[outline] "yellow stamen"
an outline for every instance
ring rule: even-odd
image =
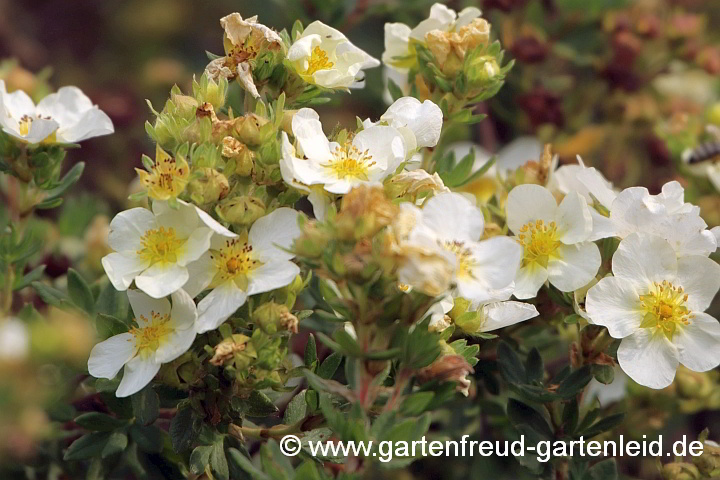
[[[355,146],[351,144],[346,144],[343,146],[338,146],[333,153],[333,159],[323,166],[331,170],[338,179],[352,178],[367,181],[368,177],[369,169],[377,163],[372,159],[368,149],[361,151]]]
[[[141,315],[142,322],[136,322],[139,324],[144,324],[144,326],[132,327],[129,331],[133,336],[139,354],[143,356],[147,356],[157,350],[161,345],[167,341],[168,337],[172,330],[170,326],[170,314],[160,315],[152,310],[150,320]]]
[[[555,222],[551,222],[547,225],[541,220],[528,223],[522,227],[515,239],[524,247],[524,254],[523,265],[536,263],[546,268],[550,257],[556,256],[556,250],[561,244],[558,238],[559,234],[557,230],[557,226]]]
[[[252,272],[264,264],[257,259],[252,247],[247,240],[237,239],[227,240],[222,248],[211,251],[211,257],[218,271],[212,283],[211,288],[221,284],[228,280],[234,280],[240,288],[246,288],[248,279]]]
[[[460,278],[474,278],[473,271],[476,263],[469,248],[465,247],[464,243],[459,241],[445,241],[442,246],[448,251],[452,253],[456,256],[456,275]]]
[[[147,260],[152,264],[159,263],[173,263],[177,261],[177,257],[185,243],[184,239],[177,238],[174,228],[170,227],[167,231],[163,226],[156,229],[147,230],[141,241],[143,248],[136,252],[139,256]]]
[[[682,287],[675,287],[671,282],[663,281],[662,283],[654,282],[649,293],[640,296],[641,308],[645,313],[643,321],[640,326],[644,328],[652,328],[661,333],[671,340],[676,332],[677,328],[690,325],[690,320],[694,317],[686,305],[688,298]]]
[[[308,67],[305,73],[307,75],[312,75],[320,70],[326,70],[330,69],[334,66],[333,62],[329,61],[327,54],[323,49],[317,46],[312,50],[309,62]]]

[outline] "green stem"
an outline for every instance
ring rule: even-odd
[[[2,303],[3,319],[7,318],[11,311],[12,306],[13,290],[13,286],[15,278],[15,274],[13,266],[11,263],[9,263],[6,270],[5,279],[4,277],[3,293],[2,297],[3,301]]]

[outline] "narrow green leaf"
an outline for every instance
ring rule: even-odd
[[[339,352],[333,352],[321,363],[317,370],[317,374],[322,378],[327,379],[331,379],[334,375],[337,369],[342,361],[343,357]]]
[[[69,296],[73,303],[91,316],[94,314],[95,306],[95,300],[89,285],[76,270],[70,268],[67,274],[68,292]]]
[[[313,364],[317,361],[317,352],[315,336],[311,333],[308,337],[304,352],[304,363],[307,368],[312,368]]]
[[[141,425],[147,425],[151,424],[157,419],[159,411],[159,397],[150,384],[137,393],[131,396],[133,414],[137,423]]]

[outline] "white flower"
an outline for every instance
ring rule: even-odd
[[[532,298],[547,280],[558,289],[565,292],[573,291],[588,284],[596,275],[601,263],[601,257],[598,247],[588,239],[592,231],[592,219],[586,201],[576,192],[568,193],[559,205],[548,189],[537,185],[528,184],[515,187],[509,193],[506,206],[508,227],[516,234],[516,239],[524,248],[522,266],[515,281],[515,296],[521,299]]]
[[[189,265],[190,279],[183,288],[193,297],[209,287],[212,291],[198,303],[197,333],[201,333],[215,329],[244,304],[248,296],[270,291],[290,284],[300,272],[299,267],[290,260],[295,256],[286,251],[300,234],[300,230],[297,224],[297,211],[289,208],[280,208],[254,222],[247,235],[229,239],[221,235],[214,235],[211,241],[210,250],[202,255],[197,261]]]
[[[384,28],[385,34],[384,40],[385,48],[382,57],[383,63],[397,70],[406,71],[411,67],[414,60],[414,51],[413,42],[425,43],[427,34],[435,29],[445,32],[453,31],[471,23],[476,18],[481,15],[481,11],[474,7],[465,8],[459,14],[442,4],[436,3],[431,7],[429,17],[413,28],[401,23],[386,23]]]
[[[694,255],[678,258],[671,244],[657,236],[644,233],[634,233],[622,240],[612,259],[613,276],[604,278],[589,290],[586,299],[587,313],[595,324],[606,326],[611,337],[623,339],[617,352],[619,364],[628,375],[638,383],[656,389],[671,385],[679,362],[693,371],[703,372],[717,367],[720,362],[720,323],[705,312],[720,287],[720,266],[705,256]]]
[[[427,201],[420,212],[419,220],[409,233],[406,244],[412,246],[440,248],[455,258],[455,266],[454,279],[456,287],[452,292],[452,296],[460,296],[474,303],[508,299],[513,291],[513,281],[519,267],[523,249],[512,239],[504,236],[494,237],[480,241],[484,227],[484,219],[481,211],[463,195],[455,193],[443,193],[434,196]],[[412,205],[405,203],[400,206],[405,209],[417,209]]]
[[[554,192],[564,195],[574,191],[583,196],[589,205],[592,205],[596,199],[602,205],[610,205],[617,195],[611,183],[598,170],[593,167],[586,167],[582,161],[581,157],[577,156],[578,164],[563,165],[553,172],[548,181],[547,188]]]
[[[167,202],[157,201],[153,202],[152,211],[144,208],[135,208],[121,212],[111,221],[108,244],[115,251],[102,258],[102,266],[116,290],[125,291],[135,280],[136,286],[154,298],[162,298],[181,288],[189,278],[187,264],[199,258],[208,250],[213,233],[228,237],[237,237],[213,219],[205,212],[194,206],[178,200],[177,208],[171,208]]]
[[[407,157],[411,156],[414,152],[421,148],[436,146],[439,140],[443,122],[443,112],[436,104],[429,100],[422,102],[413,97],[402,97],[395,101],[380,118],[379,122],[375,124],[368,119],[363,122],[365,128],[382,123],[398,130],[404,138]]]
[[[30,340],[28,331],[25,323],[18,319],[10,318],[0,319],[0,361],[14,361],[21,360],[27,357],[29,350],[29,346]]]
[[[89,138],[110,134],[114,132],[113,124],[109,117],[95,105],[91,101],[81,90],[73,86],[63,87],[56,92],[45,97],[36,105],[26,93],[20,90],[7,94],[5,82],[0,79],[0,125],[4,132],[28,144],[47,143],[76,143]]]
[[[540,315],[534,305],[522,302],[512,301],[490,301],[470,307],[470,311],[476,311],[480,316],[480,327],[476,333],[485,333],[516,324]],[[454,300],[451,295],[446,295],[438,302],[432,305],[428,311],[431,316],[428,328],[435,331],[441,331],[452,325],[447,314],[453,308]]]
[[[364,79],[361,70],[379,66],[380,62],[352,44],[341,32],[317,20],[306,27],[303,32],[295,41],[289,49],[287,55],[288,60],[292,63],[296,71],[306,82],[327,88],[338,89],[346,89],[361,86]]]
[[[396,169],[405,158],[404,142],[400,133],[394,128],[387,126],[373,126],[363,130],[342,145],[329,141],[323,132],[318,114],[313,109],[303,108],[294,115],[292,121],[292,130],[298,146],[297,153],[290,143],[287,135],[283,131],[281,169],[284,179],[289,185],[301,184],[306,186],[323,185],[327,192],[338,194],[346,194],[355,186],[362,184],[379,183]]]
[[[282,50],[283,43],[282,38],[272,29],[257,22],[257,15],[244,20],[239,13],[233,13],[222,18],[220,23],[224,30],[224,43],[226,56],[212,60],[205,69],[209,77],[215,79],[222,77],[230,79],[237,77],[244,89],[256,98],[260,97],[253,80],[250,62],[257,54],[266,50]]]
[[[113,336],[106,340],[97,344],[92,350],[88,361],[88,371],[93,377],[113,379],[124,365],[124,374],[116,392],[116,397],[126,397],[143,389],[156,375],[162,364],[171,362],[189,349],[195,338],[194,324],[197,317],[196,307],[191,297],[181,289],[172,294],[172,307],[167,298],[154,299],[139,291],[129,289],[128,296],[138,327],[132,327],[129,332]]]
[[[603,189],[580,177],[589,190],[603,205],[610,213],[609,218],[598,215],[593,217],[594,226],[591,240],[612,237],[624,238],[633,233],[638,232],[650,233],[662,237],[672,245],[678,256],[695,255],[708,256],[717,249],[718,243],[713,231],[707,229],[707,224],[700,216],[698,207],[684,201],[684,190],[678,182],[672,181],[664,185],[660,194],[652,196],[645,187],[631,187],[622,191],[614,197],[605,190],[605,196],[601,193]]]

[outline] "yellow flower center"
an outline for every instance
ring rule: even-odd
[[[142,238],[141,241],[143,248],[135,252],[143,259],[148,260],[151,264],[160,263],[176,263],[177,257],[185,243],[184,239],[177,238],[174,228],[170,227],[167,231],[164,227],[158,227],[160,228],[148,230]]]
[[[19,131],[22,136],[26,136],[28,135],[33,121],[32,117],[28,116],[29,115],[25,115],[20,119],[19,124]]]
[[[189,181],[190,170],[187,161],[181,157],[177,159],[158,149],[155,162],[150,172],[138,169],[136,170],[142,183],[148,190],[149,196],[154,199],[161,200],[165,200],[176,197],[183,192]]]
[[[327,168],[331,170],[338,179],[352,178],[367,181],[370,167],[376,164],[372,159],[372,155],[369,154],[369,150],[360,151],[357,147],[351,144],[346,144],[343,146],[338,146],[333,153],[333,157],[328,164],[323,165]]]
[[[224,247],[217,250],[211,250],[211,257],[218,272],[212,282],[211,289],[229,280],[234,280],[238,286],[244,290],[247,286],[248,276],[264,263],[254,257],[252,246],[246,240],[236,239],[226,240]]]
[[[172,331],[170,324],[170,314],[160,315],[152,310],[150,320],[141,315],[140,317],[145,325],[141,327],[133,327],[128,331],[134,336],[134,341],[140,355],[146,356],[155,351],[164,343],[167,341],[169,335]]]
[[[456,258],[456,275],[461,278],[474,278],[473,269],[476,263],[469,248],[465,247],[463,242],[457,241],[446,241],[442,246],[448,251],[454,254]]]
[[[684,292],[682,287],[677,287],[666,281],[661,282],[663,283],[654,282],[649,293],[640,296],[641,308],[645,313],[644,319],[640,326],[643,328],[653,328],[662,333],[671,340],[678,326],[685,326],[689,325],[693,315],[686,305],[689,296]]]
[[[555,221],[551,222],[547,225],[541,220],[536,221],[528,223],[521,228],[515,239],[524,247],[524,256],[523,265],[527,265],[532,263],[536,263],[544,267],[547,267],[549,257],[556,255],[556,250],[562,244],[558,239],[558,233]]]
[[[306,75],[312,75],[320,70],[326,70],[330,69],[334,66],[333,62],[329,61],[327,54],[323,49],[318,46],[313,48],[309,62],[308,67],[306,71]]]

